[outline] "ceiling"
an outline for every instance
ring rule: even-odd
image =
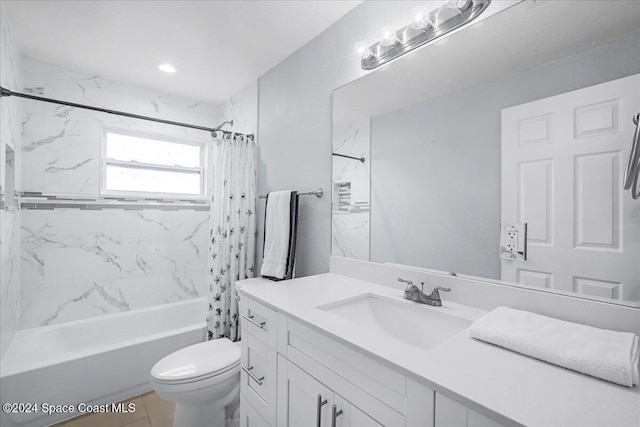
[[[252,83],[259,77],[319,34],[361,2],[339,0],[301,1],[58,1],[4,0],[11,25],[23,53],[35,59],[117,80],[146,86],[177,95],[214,103],[221,103]],[[156,67],[165,62],[173,64],[178,71],[174,74],[165,74]]]

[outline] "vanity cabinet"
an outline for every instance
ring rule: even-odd
[[[241,426],[300,427],[312,426],[321,427],[499,427],[497,423],[434,391],[399,372],[377,361],[373,355],[368,355],[336,339],[331,338],[248,297],[242,295],[240,303],[242,346],[241,401]]]

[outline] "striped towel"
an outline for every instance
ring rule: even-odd
[[[264,233],[264,246],[261,276],[273,280],[292,279],[294,268],[297,230],[298,196],[296,191],[278,191],[269,193],[267,197]]]

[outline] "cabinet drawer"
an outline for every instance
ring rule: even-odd
[[[276,350],[277,328],[277,312],[249,298],[241,297],[239,306],[241,326],[257,338],[263,341],[272,349]]]
[[[246,399],[242,397],[241,402],[241,410],[240,427],[270,427],[266,420],[264,420],[252,405],[248,403]]]
[[[271,349],[266,343],[255,337],[251,332],[246,332],[242,338],[242,350],[241,391],[242,395],[271,425],[275,425],[276,405],[277,363],[277,356],[275,350]]]

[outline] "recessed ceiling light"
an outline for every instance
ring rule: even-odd
[[[175,67],[170,64],[166,63],[158,65],[159,70],[160,70],[167,73],[175,73],[176,71]]]

